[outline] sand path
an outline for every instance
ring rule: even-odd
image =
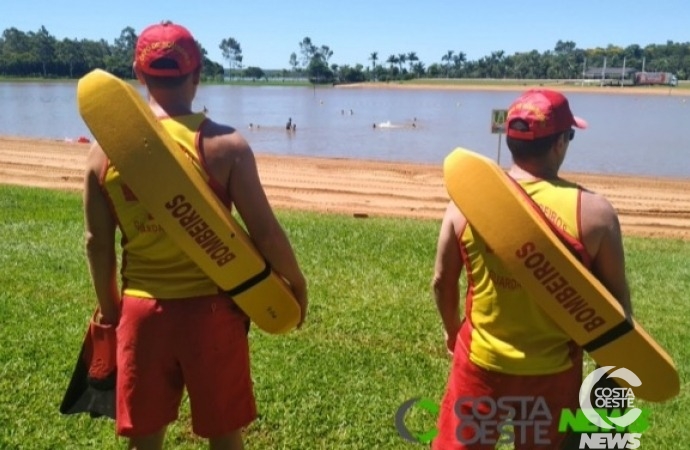
[[[440,219],[448,200],[443,184],[441,166],[432,165],[336,159],[268,155],[257,153],[259,172],[270,200],[275,208],[305,210],[339,214]],[[564,176],[606,196],[618,210],[624,234],[639,236],[679,238],[690,241],[690,179],[678,179],[569,173]],[[24,185],[53,189],[78,191],[82,189],[83,167],[88,145],[56,141],[6,137],[0,137],[0,184]]]

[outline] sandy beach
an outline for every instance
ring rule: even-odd
[[[449,198],[443,186],[442,167],[433,165],[269,155],[256,151],[260,175],[271,203],[277,209],[304,210],[361,217],[373,216],[419,218],[440,220]],[[624,235],[673,238],[690,240],[690,179],[676,179],[570,173],[565,172],[564,176],[606,196],[619,212]],[[32,186],[55,190],[82,191],[83,168],[89,144],[0,136],[0,184]]]
[[[600,95],[654,95],[661,96],[690,97],[690,89],[686,87],[654,86],[601,86],[592,80],[585,84],[575,80],[565,81],[553,81],[547,80],[540,82],[533,80],[526,80],[522,83],[518,80],[496,82],[495,84],[479,80],[475,83],[444,83],[442,79],[440,82],[431,81],[407,82],[368,82],[352,84],[338,85],[337,88],[354,89],[373,88],[377,89],[408,90],[414,89],[421,90],[475,91],[523,91],[534,88],[546,88],[568,93],[575,92],[590,93]]]

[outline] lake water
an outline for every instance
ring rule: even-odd
[[[242,131],[256,152],[308,156],[355,158],[440,164],[454,147],[461,146],[496,159],[500,150],[502,166],[508,166],[510,159],[505,142],[499,143],[499,135],[490,133],[491,110],[506,108],[519,92],[499,92],[318,88],[209,86],[201,85],[194,106],[198,111],[206,107],[212,119],[233,125]],[[572,110],[589,122],[588,130],[578,130],[563,167],[565,171],[628,174],[690,178],[690,97],[673,95],[599,95],[587,93],[567,93]],[[92,137],[79,116],[76,104],[76,82],[18,83],[2,82],[0,86],[0,134],[55,139],[75,139],[80,136]],[[295,133],[287,133],[284,126],[289,117],[296,125]]]

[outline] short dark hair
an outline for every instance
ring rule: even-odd
[[[515,161],[522,161],[536,158],[540,158],[547,154],[553,145],[563,134],[563,132],[559,132],[554,134],[531,140],[526,140],[506,137],[506,143]],[[528,123],[520,119],[516,119],[509,124],[510,128],[519,131],[529,131],[529,127]]]
[[[169,76],[155,76],[142,73],[147,85],[155,88],[168,89],[176,88],[184,84],[188,77],[192,75],[191,73],[184,75],[171,77]],[[150,64],[150,68],[161,69],[178,69],[178,62],[169,58],[159,58]]]

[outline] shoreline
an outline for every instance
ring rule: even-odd
[[[275,155],[255,150],[260,176],[270,202],[276,209],[297,210],[346,215],[352,217],[384,217],[441,220],[449,199],[443,183],[442,166],[434,164],[412,163],[354,159]],[[642,176],[563,172],[562,176],[607,197],[619,214],[624,235],[679,239],[690,241],[690,179]],[[84,165],[90,144],[9,136],[0,136],[0,184],[38,187],[48,189],[78,192],[82,190]]]
[[[571,93],[587,93],[605,95],[645,95],[690,97],[690,89],[684,87],[654,86],[627,86],[623,87],[613,86],[579,85],[575,82],[564,82],[529,80],[522,83],[502,82],[491,83],[487,82],[468,83],[460,82],[417,82],[413,81],[403,82],[396,81],[390,82],[370,82],[336,85],[335,88],[350,89],[428,90],[471,91],[506,91],[519,92],[534,88],[546,88]]]
[[[269,82],[241,83],[237,86],[279,86],[301,88],[322,87],[338,89],[376,89],[399,90],[436,90],[459,91],[502,91],[519,92],[534,88],[546,88],[568,93],[587,93],[605,95],[648,95],[682,97],[690,97],[690,82],[686,81],[675,87],[667,86],[600,86],[593,82],[584,84],[577,80],[524,80],[484,79],[414,79],[406,81],[399,81],[347,83],[331,85],[294,84],[277,82]],[[47,82],[43,79],[0,79],[0,83],[20,83]],[[79,79],[57,79],[48,81],[53,82],[76,83]],[[202,83],[202,85],[217,86],[233,86],[233,83]]]

